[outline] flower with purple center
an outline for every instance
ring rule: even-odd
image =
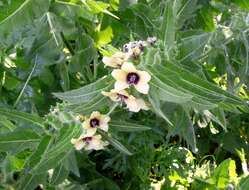
[[[149,88],[149,84],[147,83],[151,80],[151,76],[145,71],[143,71],[137,70],[135,66],[130,62],[126,62],[122,65],[121,69],[117,69],[113,70],[112,75],[116,80],[115,85],[115,90],[119,91],[131,87],[129,86],[134,86],[137,91],[144,94],[148,94]]]
[[[74,146],[76,150],[81,150],[83,147],[86,150],[99,150],[104,149],[104,147],[108,145],[108,143],[104,141],[101,140],[101,135],[94,135],[82,134],[79,138],[75,139],[76,138],[71,139],[71,142]]]
[[[125,103],[129,111],[133,112],[137,112],[141,110],[141,109],[146,110],[148,110],[149,109],[144,100],[139,98],[135,98],[135,97],[129,94],[124,90],[118,91],[114,89],[113,89],[109,92],[102,92],[103,95],[109,97],[112,101],[117,102]]]
[[[94,113],[93,111],[89,118],[86,119],[83,123],[83,127],[86,131],[87,134],[91,135],[95,134],[98,128],[102,130],[107,132],[108,130],[108,122],[110,121],[110,117],[105,115],[100,114],[98,111],[95,111]]]

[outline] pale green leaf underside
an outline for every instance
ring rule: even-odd
[[[31,123],[40,127],[43,127],[43,124],[44,120],[40,117],[36,115],[23,112],[20,112],[15,110],[11,110],[6,108],[1,108],[0,106],[0,114],[7,117],[10,120],[15,120],[13,121],[20,120],[25,121]]]
[[[0,44],[8,44],[13,42],[11,38],[15,39],[19,36],[20,36],[21,31],[30,24],[34,22],[34,20],[38,19],[44,15],[44,13],[48,11],[50,3],[50,0],[27,0],[21,4],[12,14],[7,17],[1,22],[0,23]],[[11,36],[10,38],[8,37]]]
[[[144,131],[151,130],[151,128],[143,125],[133,123],[124,121],[111,121],[109,125],[110,125],[111,128],[114,128],[119,131],[127,132]]]

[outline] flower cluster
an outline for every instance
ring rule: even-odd
[[[145,48],[146,47],[155,44],[156,40],[157,40],[156,37],[148,37],[146,41],[134,41],[127,43],[123,45],[123,52],[121,51],[119,51],[115,53],[110,57],[104,56],[102,62],[107,66],[115,68],[120,68],[124,62],[132,61],[138,59],[143,52]]]
[[[124,44],[123,49],[124,52],[131,58],[135,59],[139,58],[140,54],[144,51],[145,47],[155,44],[156,40],[157,40],[156,37],[148,37],[146,41],[133,41],[126,44]]]
[[[152,77],[145,71],[138,70],[132,62],[134,59],[138,59],[143,52],[146,46],[153,45],[156,41],[156,37],[150,37],[145,41],[135,41],[127,43],[123,47],[123,52],[117,52],[110,57],[103,57],[103,63],[108,66],[115,68],[112,72],[112,76],[116,81],[113,89],[109,92],[102,92],[102,94],[109,97],[112,101],[116,102],[120,102],[126,104],[128,110],[134,112],[138,112],[142,109],[143,110],[148,110],[148,106],[146,104],[143,99],[134,97],[134,96],[129,94],[127,90],[131,87],[133,87],[139,92],[143,94],[148,94],[149,90],[149,85],[148,83]]]
[[[151,37],[144,41],[136,41],[125,44],[123,48],[123,52],[119,51],[114,54],[110,57],[103,57],[103,63],[107,66],[114,68],[111,74],[116,81],[115,82],[114,89],[110,90],[110,92],[102,92],[103,96],[108,96],[112,101],[126,104],[129,111],[134,112],[138,112],[141,110],[147,110],[149,109],[147,105],[143,99],[134,96],[130,93],[133,86],[135,90],[142,94],[148,94],[149,90],[149,86],[148,82],[151,80],[151,76],[145,71],[138,70],[132,62],[134,59],[138,59],[143,52],[144,48],[149,45],[153,45],[156,41],[156,37]],[[108,123],[110,120],[109,116],[100,114],[97,110],[88,117],[84,118],[84,122],[82,124],[83,133],[76,139],[72,138],[71,142],[75,147],[76,150],[82,150],[80,149],[91,150],[99,150],[104,149],[104,147],[108,145],[108,142],[102,140],[102,136],[98,134],[98,130],[102,130],[108,133]]]
[[[100,114],[99,112],[95,111],[90,115],[90,117],[85,118],[85,120],[82,125],[83,132],[80,136],[79,138],[75,139],[73,138],[71,141],[72,144],[74,144],[76,150],[80,150],[83,148],[86,150],[99,150],[104,149],[104,147],[108,145],[108,142],[102,140],[102,139],[101,135],[97,134],[97,129],[102,130],[106,132],[108,132],[108,122],[110,121],[110,117],[105,115]]]

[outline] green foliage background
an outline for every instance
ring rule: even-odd
[[[33,189],[132,190],[144,190],[153,189],[152,183],[161,183],[161,189],[193,189],[197,190],[232,189],[249,190],[248,168],[249,140],[248,90],[249,86],[249,0],[137,0],[108,0],[104,1],[84,0],[0,0],[0,189]],[[102,151],[80,152],[75,151],[70,140],[79,136],[81,123],[75,118],[76,114],[87,115],[96,110],[106,113],[114,106],[108,98],[101,95],[101,91],[111,89],[113,82],[109,69],[105,67],[101,60],[104,55],[109,55],[116,49],[121,49],[123,44],[135,40],[144,40],[150,36],[156,36],[158,40],[154,47],[147,48],[139,61],[138,67],[149,72],[152,77],[149,95],[143,97],[151,104],[151,110],[133,114],[118,106],[111,114],[110,134],[102,134],[112,144]]]

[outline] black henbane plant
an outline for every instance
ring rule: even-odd
[[[118,68],[113,70],[111,74],[115,80],[114,88],[109,92],[102,91],[102,95],[109,97],[112,101],[116,102],[107,114],[108,115],[103,115],[96,111],[91,113],[90,117],[86,117],[82,125],[83,132],[78,139],[72,139],[71,141],[74,145],[77,150],[84,148],[87,150],[98,150],[103,149],[108,143],[101,140],[101,133],[108,132],[108,124],[111,119],[109,116],[114,110],[118,103],[122,104],[125,103],[130,112],[137,112],[142,109],[147,111],[149,108],[145,101],[141,98],[134,97],[131,93],[133,89],[130,87],[133,87],[139,92],[143,94],[148,94],[149,90],[149,84],[148,84],[151,79],[151,77],[148,72],[144,71],[137,70],[132,61],[139,58],[140,54],[142,54],[145,46],[153,44],[150,39],[155,39],[153,38],[148,38],[147,42],[143,41],[135,42],[131,42],[125,45],[125,52],[116,52],[110,57],[104,57],[103,60],[104,64],[111,67]],[[99,129],[100,135],[98,132]],[[82,118],[83,116],[79,116]]]

